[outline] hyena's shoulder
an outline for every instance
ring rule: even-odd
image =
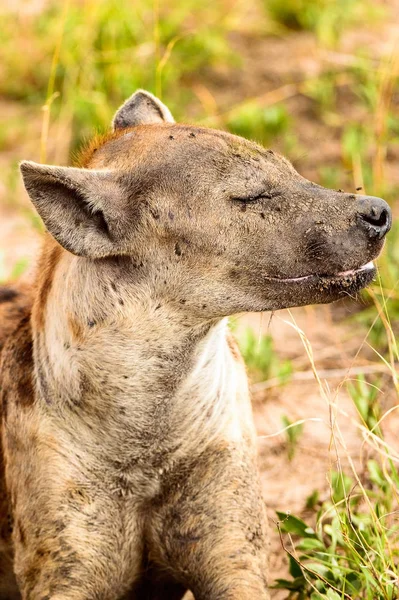
[[[32,355],[32,338],[30,326],[30,317],[32,302],[31,290],[26,286],[0,286],[0,432],[3,437],[3,420],[7,418],[7,412],[9,401],[19,402],[21,397],[26,402],[33,398],[32,379],[33,360]],[[9,500],[6,490],[5,473],[5,462],[2,445],[0,442],[0,598],[6,598],[10,600],[20,600],[21,596],[18,591],[12,567],[13,554],[11,540],[11,526]]]
[[[9,285],[0,286],[0,352],[1,352],[8,337],[15,331],[22,319],[26,318],[30,315],[33,301],[33,292],[31,287],[27,285]]]
[[[27,393],[31,397],[31,386],[25,385],[31,381],[32,361],[32,338],[30,326],[30,320],[33,290],[27,285],[7,285],[0,287],[0,409],[0,413],[4,418],[7,411],[7,400],[17,388],[24,391],[24,397]]]
[[[2,418],[6,418],[7,412],[8,400],[12,400],[20,403],[27,404],[33,401],[32,373],[33,367],[31,322],[32,294],[31,288],[22,286],[0,286],[0,405]]]

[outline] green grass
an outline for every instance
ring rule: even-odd
[[[234,134],[249,138],[255,138],[265,145],[269,145],[279,137],[282,137],[290,128],[292,120],[283,104],[274,105],[266,107],[259,106],[256,102],[252,102],[240,107],[227,121],[227,127]]]
[[[396,600],[398,596],[399,529],[397,521],[398,503],[397,487],[398,483],[398,473],[392,462],[383,469],[377,460],[369,460],[363,480],[364,486],[358,485],[354,479],[340,472],[331,471],[330,475],[331,499],[323,504],[312,519],[313,527],[298,517],[282,512],[277,513],[279,530],[289,558],[291,579],[277,579],[275,587],[289,591],[289,598],[300,600],[343,599]]]
[[[381,14],[381,9],[378,9],[372,2],[361,0],[263,0],[264,6],[272,20],[288,29],[297,30],[307,30],[313,32],[322,43],[332,46],[337,44],[343,33],[348,27],[368,22]]]
[[[379,426],[379,422],[381,418],[381,410],[379,402],[380,386],[380,382],[379,378],[374,378],[373,382],[367,382],[364,375],[360,375],[355,381],[347,381],[347,387],[348,391],[358,412],[361,421],[370,431],[374,431],[376,435],[382,436],[382,432]]]
[[[26,19],[23,29],[17,12],[2,16],[0,40],[2,70],[0,76],[0,94],[8,98],[36,105],[43,104],[51,99],[54,118],[71,119],[72,135],[71,151],[95,130],[107,128],[116,107],[139,87],[150,90],[165,99],[178,116],[187,116],[185,106],[194,99],[190,86],[184,83],[194,73],[198,75],[203,70],[219,64],[228,64],[237,58],[230,48],[227,39],[228,23],[235,11],[226,11],[225,2],[204,4],[197,0],[188,0],[183,3],[173,0],[165,4],[140,0],[133,3],[128,0],[100,0],[80,3],[49,3],[46,9],[32,20]]]
[[[384,418],[397,408],[399,397],[395,368],[391,367],[391,381],[374,376],[370,381],[362,374],[355,380],[347,380],[346,386],[358,414],[357,427],[363,438],[362,455],[371,457],[358,468],[347,450],[345,441],[335,417],[331,416],[331,451],[339,470],[331,469],[329,473],[330,499],[320,502],[317,489],[307,500],[306,506],[308,517],[306,521],[289,513],[277,512],[278,526],[282,544],[289,557],[289,572],[291,577],[277,579],[275,588],[287,590],[291,600],[353,599],[376,600],[396,600],[399,596],[399,490],[398,451],[387,443],[384,437]],[[390,359],[397,360],[396,343],[388,320],[383,328],[386,338],[387,358],[381,357],[388,369]],[[390,410],[384,409],[381,399],[388,389],[395,395],[394,402]],[[336,400],[319,381],[321,396],[334,406]],[[317,373],[311,350],[308,354],[313,368]],[[344,461],[348,464],[345,470],[341,466]]]
[[[273,377],[277,377],[284,381],[288,381],[293,368],[289,360],[281,360],[275,351],[271,335],[265,335],[261,334],[257,336],[252,328],[247,327],[238,337],[238,341],[241,353],[244,359],[250,374],[252,381],[262,381]]]
[[[288,459],[291,461],[294,457],[297,445],[303,434],[303,423],[295,423],[290,420],[290,418],[283,414],[281,421],[285,429]]]

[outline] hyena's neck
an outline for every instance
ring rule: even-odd
[[[33,317],[34,333],[35,365],[40,401],[55,418],[59,416],[71,423],[71,430],[76,431],[78,422],[79,435],[108,436],[111,454],[117,449],[130,456],[135,449],[139,454],[177,452],[173,446],[176,440],[211,440],[226,427],[226,420],[231,420],[231,403],[236,401],[236,366],[226,340],[227,321],[187,325],[171,306],[148,294],[150,287],[143,279],[128,291],[124,281],[115,277],[115,271],[107,269],[104,262],[97,270],[81,259],[63,254],[56,267],[42,317],[42,329],[37,326],[38,318]],[[81,431],[87,426],[89,433]]]

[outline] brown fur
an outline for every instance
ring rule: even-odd
[[[21,320],[7,341],[4,348],[4,359],[2,367],[9,378],[5,377],[3,381],[2,392],[2,408],[4,417],[7,418],[7,396],[9,395],[15,398],[21,408],[30,407],[34,400],[33,371],[33,347],[30,318],[30,314],[28,312]],[[13,373],[13,368],[16,363],[18,366],[19,373]]]
[[[95,153],[109,142],[124,136],[129,131],[133,131],[134,127],[130,129],[124,129],[99,133],[86,143],[76,154],[73,161],[74,165],[78,167],[88,168],[95,157]]]
[[[2,420],[7,419],[8,397],[19,399],[21,408],[29,406],[34,398],[32,380],[32,342],[29,319],[31,306],[32,292],[31,287],[21,286],[5,287],[1,289],[1,296],[4,301],[0,305],[0,350],[5,346],[6,350],[0,357],[4,357],[0,368],[5,370],[6,376],[1,380],[0,397],[0,403]],[[0,449],[0,599],[7,600],[19,597],[12,565],[13,557],[11,541],[12,525],[12,516],[9,505],[9,497],[5,485],[5,469],[3,453]],[[20,524],[20,536],[23,530]]]
[[[243,362],[242,356],[239,349],[238,345],[235,339],[231,333],[227,337],[227,342],[232,355],[237,362]]]
[[[380,252],[390,221],[389,209],[382,200],[341,194],[318,187],[300,177],[284,158],[226,133],[174,124],[167,108],[149,93],[137,92],[119,109],[114,120],[115,132],[92,143],[81,158],[84,170],[22,163],[25,186],[48,229],[32,295],[0,287],[0,314],[2,437],[4,454],[0,474],[0,600],[180,600],[189,588],[197,600],[268,600],[268,534],[256,463],[256,440],[244,363],[223,317],[237,312],[280,308],[312,302],[328,302],[367,285],[374,273],[372,266],[361,267]]]
[[[15,328],[20,319],[30,311],[32,300],[32,288],[28,285],[24,284],[24,285],[19,284],[18,286],[0,286],[0,320],[1,324],[0,333],[0,352],[4,344],[6,339]]]
[[[52,277],[62,253],[62,248],[50,236],[46,235],[46,239],[43,245],[43,250],[39,262],[37,270],[38,275],[36,285],[38,292],[33,311],[33,320],[35,327],[39,330],[43,330],[45,319],[45,312],[47,301],[52,285]]]
[[[72,334],[72,337],[75,342],[79,342],[82,341],[84,331],[82,326],[73,316],[69,316],[68,322],[69,328]]]

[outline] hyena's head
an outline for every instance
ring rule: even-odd
[[[391,212],[386,202],[379,198],[343,193],[321,187],[301,177],[285,158],[256,144],[224,132],[175,123],[168,109],[149,93],[138,91],[116,113],[113,124],[114,132],[91,146],[85,157],[84,168],[52,167],[23,161],[21,168],[26,189],[51,235],[67,250],[91,264],[113,264],[116,272],[123,262],[123,280],[127,294],[137,279],[140,273],[147,280],[155,297],[163,299],[198,317],[212,318],[244,311],[268,310],[314,303],[326,303],[360,290],[372,280],[375,270],[371,262],[380,252],[391,223]]]

